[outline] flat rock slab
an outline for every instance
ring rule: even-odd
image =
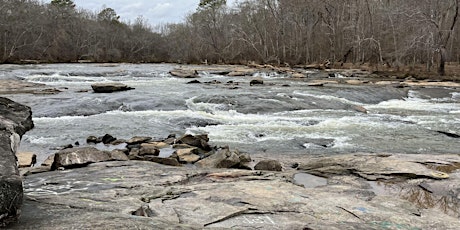
[[[328,184],[314,188],[306,188],[295,185],[292,181],[293,175],[299,171],[275,172],[223,169],[203,169],[184,167],[171,167],[143,161],[128,161],[124,162],[105,162],[92,164],[85,168],[49,172],[27,176],[25,183],[25,191],[26,199],[22,217],[11,229],[78,228],[105,229],[109,228],[164,229],[199,229],[208,228],[227,229],[231,228],[248,229],[460,229],[459,219],[436,209],[421,209],[414,204],[397,196],[376,194],[361,177],[349,176],[335,176],[328,179]],[[459,181],[449,178],[454,185]]]
[[[56,94],[62,91],[59,90],[54,88],[50,88],[47,86],[43,84],[38,83],[34,83],[18,80],[0,80],[0,94],[22,94],[26,93],[35,94]]]
[[[348,155],[342,155],[338,156],[313,158],[306,162],[301,162],[298,169],[317,175],[327,177],[333,175],[358,175],[363,178],[369,180],[392,180],[396,181],[419,178],[446,179],[449,175],[440,171],[425,166],[439,158],[438,156],[422,155],[385,154],[350,154]],[[443,155],[447,162],[460,162],[460,156],[456,155]]]
[[[82,147],[80,148],[75,148],[65,149],[60,151],[56,153],[54,157],[54,161],[51,167],[52,169],[65,168],[69,168],[82,167],[92,163],[108,161],[119,160],[123,161],[128,160],[127,156],[122,153],[115,151],[111,152],[99,150],[93,147]]]
[[[135,89],[121,83],[96,83],[91,85],[92,88],[95,93],[110,93],[130,90]]]

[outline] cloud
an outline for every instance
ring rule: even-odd
[[[121,18],[122,21],[128,21],[133,22],[137,17],[141,16],[145,19],[147,19],[150,24],[155,25],[167,23],[178,23],[184,20],[187,15],[197,9],[200,0],[138,0],[134,1],[126,0],[101,0],[97,1],[93,0],[73,0],[77,7],[89,10],[97,13],[105,7],[113,8]],[[233,4],[236,0],[227,0],[229,5]],[[47,0],[44,2],[49,2],[52,0]]]
[[[121,18],[122,21],[129,21],[133,22],[137,17],[142,16],[151,24],[170,23],[177,23],[182,21],[188,13],[195,10],[200,0],[138,0],[134,1],[124,0],[101,0],[97,1],[83,0],[73,0],[78,7],[97,12],[103,9],[103,6],[113,8]]]

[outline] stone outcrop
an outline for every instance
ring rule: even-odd
[[[91,85],[92,88],[95,93],[110,93],[130,90],[135,89],[121,83],[96,83]]]
[[[272,172],[229,169],[206,169],[187,167],[171,167],[144,161],[106,162],[92,164],[85,168],[29,175],[25,181],[27,198],[21,220],[10,229],[57,229],[61,228],[98,229],[198,229],[359,229],[459,229],[458,215],[459,205],[455,202],[460,191],[455,189],[460,181],[459,165],[454,167],[460,160],[458,155],[425,156],[405,155],[351,155],[327,157],[322,165],[321,157],[296,157],[289,160],[297,160],[301,171],[287,168],[285,172]],[[437,165],[441,168],[452,166],[449,179],[416,178],[392,183],[369,181],[354,173],[375,169],[375,174],[393,172],[412,172],[417,175],[431,174],[433,165]],[[316,173],[324,172],[326,182],[307,188],[294,184],[293,178],[300,172],[304,173],[314,169]],[[333,165],[344,170],[331,170]],[[408,169],[398,169],[409,165]],[[382,165],[375,168],[376,162]],[[328,174],[333,172],[341,174]]]
[[[119,152],[115,152],[101,151],[93,147],[82,147],[80,148],[74,148],[62,150],[56,153],[54,157],[54,161],[51,167],[53,170],[61,168],[69,168],[82,167],[92,163],[108,161],[119,160],[128,160],[127,156],[122,157]]]
[[[22,181],[19,175],[16,153],[22,136],[25,132],[33,128],[32,115],[31,109],[28,107],[14,102],[6,98],[0,98],[0,182],[0,227],[5,225],[15,220],[19,215],[23,197],[23,192]]]

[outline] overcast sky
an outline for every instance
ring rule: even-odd
[[[169,23],[179,22],[183,21],[188,13],[192,13],[196,10],[200,0],[73,0],[78,7],[98,12],[102,9],[104,5],[107,7],[113,8],[121,18],[122,21],[126,21],[130,20],[132,23],[138,16],[142,15],[150,24],[155,25]],[[227,0],[229,5],[237,0]],[[51,0],[47,0],[46,2],[51,2]]]

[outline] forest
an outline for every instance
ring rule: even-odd
[[[460,30],[458,21],[460,0],[274,0],[241,0],[229,7],[225,0],[201,0],[196,9],[182,23],[162,25],[154,29],[142,16],[131,22],[122,21],[113,8],[107,7],[98,12],[93,12],[79,8],[70,0],[54,0],[48,4],[35,0],[0,0],[0,63],[20,63],[30,61],[51,62],[144,62],[216,63],[241,64],[251,62],[278,65],[303,65],[328,61],[335,63],[366,63],[377,66],[422,66],[427,71],[435,71],[444,76],[446,63],[460,63]]]

